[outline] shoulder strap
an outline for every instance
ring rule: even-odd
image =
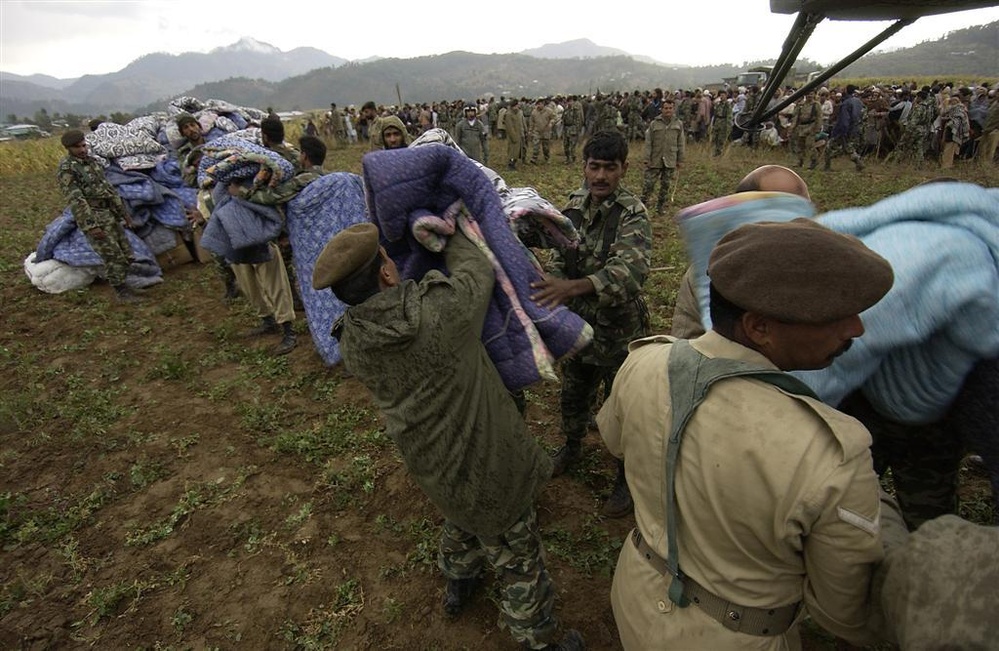
[[[666,475],[666,517],[668,545],[667,565],[673,578],[669,588],[669,599],[682,608],[690,604],[683,595],[683,576],[679,568],[677,532],[678,520],[675,489],[675,476],[679,450],[684,429],[694,412],[705,398],[711,386],[719,380],[741,376],[751,376],[791,393],[816,398],[815,394],[803,383],[787,373],[736,360],[706,357],[693,348],[687,340],[678,340],[672,346],[668,359],[668,372],[671,405],[673,417],[667,448]]]

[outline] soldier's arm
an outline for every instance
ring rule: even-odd
[[[458,228],[450,238],[444,250],[445,261],[450,277],[450,283],[456,293],[453,305],[464,311],[470,308],[480,331],[486,308],[492,297],[492,293],[495,282],[495,272],[490,262],[474,243]]]
[[[677,163],[677,168],[684,160],[685,156],[685,152],[686,140],[683,127],[682,122],[679,129],[678,140]]]
[[[860,454],[840,464],[808,500],[822,509],[818,519],[804,537],[803,554],[806,572],[804,599],[809,614],[820,626],[855,645],[864,646],[877,641],[876,631],[871,628],[873,613],[870,591],[874,570],[883,557],[882,540],[879,531],[879,483],[873,469],[869,448]]]
[[[600,306],[619,305],[638,297],[649,271],[649,263],[651,252],[652,231],[644,206],[636,201],[635,205],[628,207],[622,212],[616,238],[603,268],[587,277],[592,282]]]
[[[252,202],[264,205],[274,205],[286,203],[295,197],[299,192],[316,178],[315,174],[307,172],[296,175],[290,179],[273,187],[263,186],[252,191],[247,187],[236,184],[236,194],[234,195]],[[234,194],[231,189],[230,194]]]
[[[99,229],[100,225],[96,219],[82,191],[78,179],[69,165],[60,165],[57,174],[59,185],[79,229],[85,231]]]

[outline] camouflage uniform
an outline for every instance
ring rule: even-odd
[[[930,131],[937,114],[936,105],[932,97],[915,101],[903,128],[901,138],[891,158],[901,162],[918,163],[923,161],[927,147]]]
[[[573,193],[564,212],[577,226],[581,239],[578,249],[556,252],[552,275],[568,279],[589,278],[595,287],[595,293],[573,298],[566,306],[581,316],[594,328],[593,344],[563,364],[563,385],[561,393],[562,430],[570,444],[578,445],[586,434],[591,408],[601,384],[609,391],[615,374],[627,355],[627,346],[630,341],[645,335],[648,327],[648,313],[641,291],[648,274],[652,233],[645,205],[623,187],[598,205],[592,205],[588,190],[584,188]],[[608,228],[608,222],[615,220],[618,228]],[[606,239],[613,233],[613,242]]]
[[[133,253],[122,223],[127,217],[127,211],[121,198],[113,186],[108,182],[100,165],[91,156],[84,159],[68,155],[58,165],[57,177],[60,188],[70,208],[78,228],[83,232],[91,246],[105,263],[107,281],[114,287],[122,286],[126,278]],[[100,240],[93,235],[102,230],[105,236]]]
[[[814,147],[815,137],[821,126],[821,105],[814,98],[801,101],[795,108],[791,127],[798,159],[797,165],[800,167],[804,165],[805,152],[811,152],[810,168],[814,168],[817,163],[817,155]]]
[[[575,101],[571,101],[569,105],[564,110],[562,119],[563,125],[563,147],[566,163],[572,163],[576,161],[576,148],[578,139],[583,122],[583,113],[579,103]]]
[[[455,580],[478,578],[487,566],[498,570],[501,583],[499,626],[508,628],[515,640],[532,648],[540,648],[555,636],[559,624],[554,616],[554,588],[542,556],[542,546],[537,521],[536,509],[532,508],[508,530],[497,536],[477,536],[462,529],[448,519],[444,521],[437,564],[446,578]]]
[[[712,124],[712,140],[714,144],[714,155],[719,156],[730,137],[733,115],[733,107],[731,103],[726,100],[720,100],[715,104],[714,111],[714,116]]]

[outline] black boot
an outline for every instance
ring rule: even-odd
[[[126,284],[123,284],[114,286],[116,301],[120,303],[133,303],[142,302],[143,298],[136,293]]]
[[[579,441],[575,441],[567,440],[566,444],[559,448],[553,456],[553,467],[552,476],[557,477],[565,473],[581,456],[581,445]]]
[[[560,642],[555,644],[550,644],[543,648],[546,651],[583,651],[585,648],[584,640],[581,634],[575,629],[568,629]]]
[[[293,322],[284,322],[281,326],[283,337],[280,343],[274,348],[273,353],[276,357],[290,353],[296,346],[297,342],[297,338],[293,328]]]
[[[611,494],[605,502],[601,510],[603,515],[613,518],[618,518],[623,517],[631,513],[634,507],[633,502],[627,482],[625,477],[623,461],[618,460],[618,471]]]
[[[245,332],[245,337],[256,337],[271,334],[277,334],[281,331],[274,317],[272,316],[262,317],[260,325]]]
[[[453,618],[458,616],[471,599],[477,589],[481,578],[475,577],[464,579],[448,579],[443,600],[443,608],[447,616]]]

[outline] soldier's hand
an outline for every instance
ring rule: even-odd
[[[102,240],[106,239],[106,234],[103,229],[99,228],[94,228],[87,231],[88,234],[93,238],[97,240]]]
[[[530,288],[535,291],[529,297],[541,307],[553,308],[566,304],[571,298],[594,292],[593,282],[586,278],[573,280],[556,278],[548,275],[542,280],[531,283]]]

